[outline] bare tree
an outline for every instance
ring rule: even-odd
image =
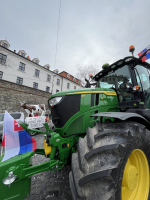
[[[82,66],[78,65],[77,68],[77,70],[76,77],[81,80],[82,85],[85,85],[86,81],[85,83],[85,78],[90,81],[90,74],[93,74],[93,76],[99,72],[101,70],[95,65],[88,65]]]

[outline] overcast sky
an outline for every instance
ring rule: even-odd
[[[66,71],[75,76],[77,72],[77,65],[97,65],[101,71],[101,66],[105,63],[112,63],[119,59],[130,55],[129,50],[130,45],[135,45],[135,54],[137,54],[147,46],[150,44],[150,8],[150,0],[99,0],[61,0],[60,16],[57,49],[56,66],[54,66],[55,62],[56,45],[58,21],[60,0],[30,0],[26,1],[20,0],[0,0],[0,39],[6,39],[10,44],[10,50],[24,50],[31,59],[38,57],[40,61],[40,65],[50,64],[51,70],[58,69],[59,72]]]

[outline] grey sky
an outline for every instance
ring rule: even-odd
[[[61,0],[60,22],[57,52],[56,68],[60,71],[66,71],[75,76],[77,71],[77,65],[87,65],[96,64],[101,71],[101,66],[105,63],[112,63],[119,59],[130,55],[129,50],[130,45],[135,45],[135,54],[139,53],[143,49],[150,44],[150,18],[149,14],[150,2],[149,0],[125,0],[127,1],[119,0]],[[60,0],[30,0],[26,1],[16,0],[1,0],[0,23],[0,39],[7,39],[11,46],[10,47],[11,50],[25,50],[31,59],[38,57],[41,65],[50,64],[52,70],[54,70],[56,43],[57,29],[58,15]]]

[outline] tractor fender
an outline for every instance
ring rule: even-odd
[[[146,120],[148,119],[146,119],[142,116],[138,114],[134,113],[124,112],[99,112],[101,113],[97,113],[91,116],[91,117],[95,116],[100,117],[110,117],[119,119],[125,121],[123,120],[128,120],[126,119],[137,122],[144,125],[149,129],[150,129],[150,123]]]

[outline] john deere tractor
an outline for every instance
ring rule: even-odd
[[[94,76],[93,80],[96,84],[96,88],[90,88],[90,84],[87,80],[87,88],[72,91],[60,92],[51,96],[48,100],[48,104],[52,114],[52,118],[54,126],[52,130],[45,124],[46,130],[45,132],[44,149],[37,149],[35,153],[48,157],[51,160],[36,166],[32,166],[31,159],[35,152],[29,152],[12,158],[4,162],[0,163],[0,200],[9,199],[20,200],[26,197],[30,190],[31,175],[48,170],[54,171],[59,170],[67,164],[71,162],[72,170],[69,175],[70,186],[72,194],[73,200],[144,200],[150,199],[149,189],[150,187],[149,173],[150,159],[150,64],[141,61],[142,57],[147,53],[145,52],[139,59],[132,56],[126,57],[110,65],[108,64],[103,65],[103,70]],[[23,127],[27,130],[29,128]]]

